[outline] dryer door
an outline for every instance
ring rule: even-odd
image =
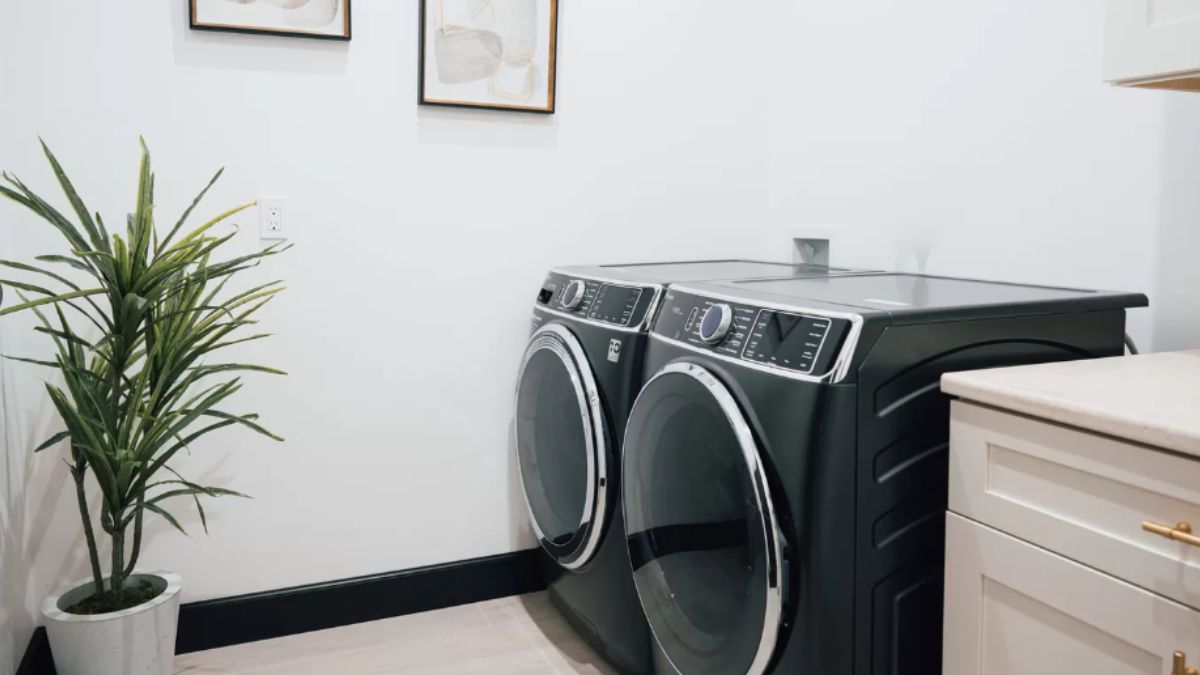
[[[608,495],[609,446],[606,423],[596,382],[581,345],[565,326],[551,323],[543,327],[532,337],[523,361],[516,396],[515,438],[520,474],[532,525],[544,549],[564,568],[577,569],[591,560],[603,534]]]
[[[674,363],[661,370],[644,387],[630,415],[623,448],[623,504],[631,560],[638,594],[656,639],[679,672],[688,674],[753,675],[766,672],[781,628],[783,593],[783,546],[762,458],[749,425],[731,393],[709,370],[691,363]]]

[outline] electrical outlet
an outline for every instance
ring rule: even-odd
[[[793,261],[797,263],[828,266],[830,263],[831,247],[829,239],[811,238],[794,238],[793,243]]]
[[[786,229],[791,249],[791,255],[793,263],[804,264],[827,265],[832,264],[832,244],[838,233],[835,227],[824,225],[806,225],[802,226],[793,226]]]
[[[260,238],[266,240],[281,240],[288,239],[285,223],[286,197],[261,197],[258,202],[260,221]]]

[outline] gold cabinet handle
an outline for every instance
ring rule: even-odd
[[[1177,650],[1174,655],[1172,675],[1200,675],[1200,671],[1193,667],[1186,666],[1186,654]]]
[[[1195,536],[1191,525],[1186,522],[1180,522],[1174,527],[1167,526],[1147,521],[1142,524],[1143,530],[1156,534],[1165,538],[1184,543],[1191,546],[1200,547],[1200,537]]]

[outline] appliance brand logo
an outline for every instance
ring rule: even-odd
[[[619,363],[622,345],[621,340],[617,339],[611,339],[608,350],[608,361],[615,363]]]

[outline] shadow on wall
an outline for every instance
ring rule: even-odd
[[[512,538],[509,543],[513,551],[537,547],[538,543],[529,522],[529,516],[524,495],[516,446],[515,419],[509,425],[508,441],[507,446],[509,462],[508,484],[510,488],[510,497],[508,501],[510,510],[510,522],[520,523],[519,527],[514,528]]]
[[[421,144],[449,145],[476,148],[500,148],[536,150],[555,150],[558,146],[557,116],[522,112],[481,110],[434,106],[420,106],[418,110],[417,138]]]
[[[32,450],[62,428],[62,422],[38,382],[43,378],[53,381],[56,375],[33,366],[0,359],[0,673],[10,672],[19,663],[34,628],[41,623],[41,604],[46,595],[67,583],[89,578],[90,573],[73,482],[63,462],[66,444],[60,444],[35,455]],[[142,541],[147,549],[159,537],[175,531],[158,518],[147,520]],[[218,484],[229,481],[229,475],[220,474],[227,457],[208,468],[200,480]],[[202,528],[196,511],[181,509],[178,513],[180,523],[192,533]],[[99,511],[100,496],[91,477],[87,484],[90,511],[94,520]],[[101,546],[101,559],[107,561],[110,553],[97,523]],[[10,326],[0,329],[0,354],[7,354],[4,331],[14,329]]]
[[[171,2],[172,34],[174,38],[174,59],[177,66],[282,73],[300,73],[314,75],[342,76],[346,72],[349,47],[349,42],[324,40],[194,30],[190,28],[188,3],[183,1]]]
[[[1200,251],[1200,164],[1196,160],[1200,153],[1200,94],[1168,94],[1164,106],[1164,126],[1167,132],[1162,141],[1161,193],[1158,224],[1158,250],[1156,254],[1155,294],[1152,303],[1159,308],[1154,332],[1156,350],[1200,349],[1200,266],[1195,263]],[[1132,231],[1130,236],[1140,236],[1140,232]]]
[[[83,556],[73,559],[68,556],[58,557],[59,570],[36,570],[35,566],[52,530],[56,506],[65,502],[71,491],[68,476],[50,450],[36,457],[30,450],[42,442],[31,440],[35,436],[48,437],[55,422],[48,405],[28,415],[19,414],[19,400],[12,385],[14,365],[0,361],[0,479],[4,488],[0,500],[0,663],[15,669],[23,653],[33,629],[39,622],[39,607],[42,597],[34,578],[57,578],[86,569]],[[4,352],[5,344],[0,333],[0,353]],[[20,422],[27,417],[28,429]]]

